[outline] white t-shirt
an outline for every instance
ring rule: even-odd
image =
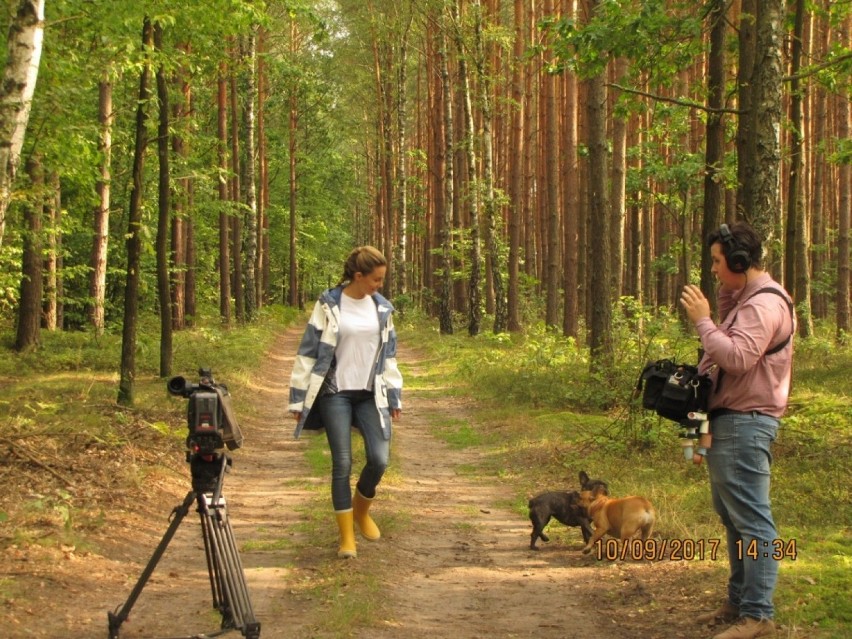
[[[380,343],[378,312],[374,300],[368,295],[360,299],[353,298],[344,293],[341,296],[339,329],[336,350],[336,383],[338,390],[368,390],[373,388],[374,367],[376,356]]]

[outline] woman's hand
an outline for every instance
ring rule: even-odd
[[[297,422],[300,420],[301,416],[301,411],[290,411],[292,416]]]
[[[711,317],[710,304],[698,286],[689,284],[684,287],[680,298],[680,302],[693,324],[706,317],[707,318]]]
[[[390,411],[392,419],[396,420],[400,418],[402,411],[398,408],[394,408]]]

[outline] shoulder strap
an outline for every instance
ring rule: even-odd
[[[787,295],[777,288],[769,286],[758,289],[739,305],[728,328],[734,324],[738,313],[743,304],[759,294],[765,293],[769,293],[777,295],[783,299],[787,305],[791,318],[791,332],[784,341],[769,349],[764,354],[764,356],[777,353],[784,349],[792,339],[795,329],[795,319],[794,306],[791,299]],[[718,392],[721,386],[725,371],[720,368],[715,387],[714,392]]]
[[[791,332],[785,340],[779,344],[766,351],[765,355],[770,355],[779,352],[785,348],[792,338],[795,330],[795,319],[794,306],[791,300],[787,295],[777,288],[771,286],[767,286],[758,290],[750,296],[746,301],[750,300],[757,295],[763,293],[769,293],[777,295],[783,299],[787,305],[791,318]]]

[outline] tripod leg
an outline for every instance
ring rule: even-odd
[[[213,608],[222,612],[224,599],[222,591],[221,578],[219,574],[218,566],[214,554],[214,547],[212,539],[212,534],[210,530],[211,523],[209,517],[203,509],[206,509],[206,503],[203,507],[199,505],[200,520],[206,560],[212,596],[212,602]]]
[[[244,572],[228,516],[224,497],[214,502],[206,495],[201,495],[199,501],[202,518],[202,529],[205,535],[205,546],[208,550],[211,585],[214,596],[214,606],[217,605],[217,594],[221,597],[218,607],[223,616],[223,627],[238,628],[247,639],[260,639],[260,624],[255,618],[249,595]]]
[[[173,512],[174,516],[167,530],[138,580],[127,600],[118,613],[108,612],[109,639],[118,639],[120,626],[126,621],[132,608],[150,577],[190,507],[197,497],[195,491],[190,491],[181,505],[175,508]]]

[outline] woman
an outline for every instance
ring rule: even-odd
[[[353,249],[345,262],[343,279],[337,286],[323,292],[316,303],[296,356],[290,383],[290,411],[298,422],[294,434],[297,439],[303,429],[325,429],[332,457],[332,501],[340,535],[339,558],[357,557],[354,529],[355,522],[366,540],[378,540],[382,534],[368,512],[389,460],[392,418],[400,417],[402,380],[396,361],[396,336],[392,319],[393,306],[378,292],[387,271],[387,261],[380,251],[369,245]],[[366,463],[360,474],[353,497],[350,480],[352,462],[351,426],[359,429],[364,441]]]

